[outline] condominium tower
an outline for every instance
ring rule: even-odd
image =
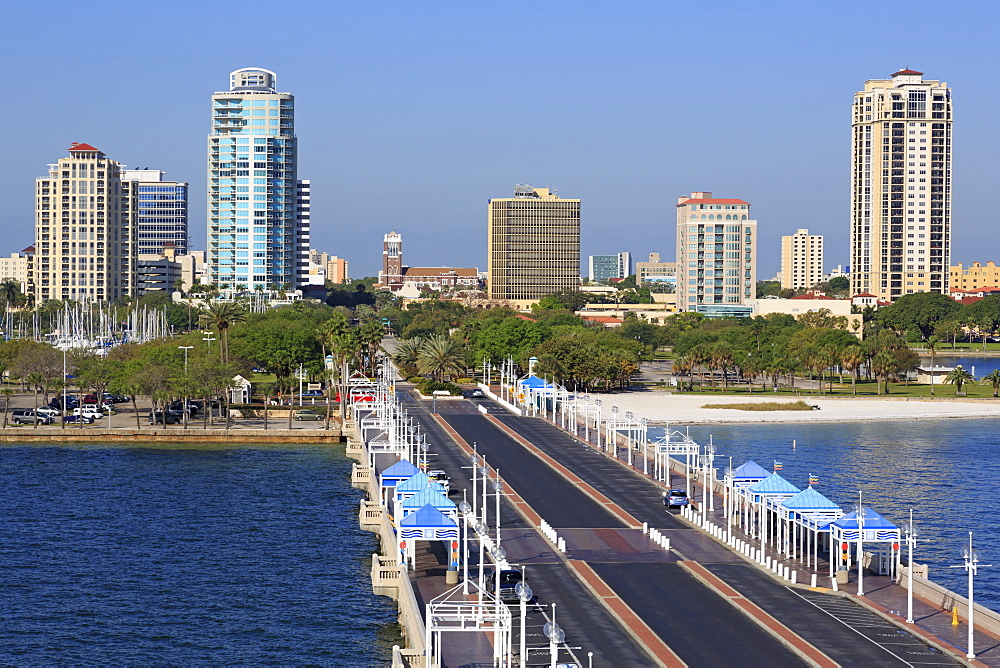
[[[885,301],[894,301],[904,294],[929,291],[947,293],[950,257],[951,205],[951,159],[952,113],[951,91],[943,81],[924,81],[920,72],[903,68],[886,80],[868,80],[863,90],[855,94],[852,115],[853,141],[851,235],[851,281],[854,294],[868,292]]]
[[[744,305],[756,296],[756,252],[757,222],[749,217],[749,203],[740,199],[714,199],[711,192],[694,192],[689,196],[679,197],[677,204],[677,304],[679,310],[721,314],[728,308]]]
[[[824,259],[823,240],[822,235],[810,235],[807,229],[800,229],[793,235],[782,237],[781,256],[781,289],[803,290],[811,288],[823,280],[823,263]]]
[[[35,252],[28,262],[28,290],[33,293],[37,304],[52,299],[89,301],[112,300],[134,293],[136,277],[136,190],[134,182],[122,181],[123,166],[93,146],[83,143],[73,143],[69,149],[69,155],[50,165],[48,175],[36,179],[36,207]]]
[[[580,199],[561,199],[547,188],[535,188],[530,185],[516,185],[513,198],[491,199],[488,205],[488,298],[524,302],[536,300],[546,295],[566,290],[578,290],[580,278]]]
[[[297,179],[297,141],[294,131],[294,97],[291,93],[276,92],[276,73],[261,68],[244,68],[230,73],[230,91],[215,93],[212,97],[212,131],[208,139],[208,221],[207,266],[209,282],[243,290],[276,286],[298,287],[308,271],[308,228],[307,183],[300,184]]]
[[[588,257],[588,275],[591,282],[603,282],[613,279],[624,279],[632,274],[632,261],[630,252],[621,252],[615,255],[592,255]]]
[[[124,169],[122,175],[123,180],[136,182],[137,194],[137,253],[142,254],[159,254],[167,243],[173,244],[174,253],[182,255],[188,252],[188,182],[166,181],[164,172],[159,170],[139,169]]]

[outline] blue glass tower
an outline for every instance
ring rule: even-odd
[[[244,68],[231,73],[230,90],[212,95],[212,131],[208,139],[208,233],[206,262],[209,282],[236,290],[295,288],[299,286],[301,270],[307,259],[303,243],[308,244],[308,219],[297,215],[297,141],[294,131],[294,98],[292,94],[275,91],[275,73],[261,68]]]

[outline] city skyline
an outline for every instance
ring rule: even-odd
[[[640,258],[652,251],[673,257],[672,217],[658,202],[697,190],[736,193],[752,202],[761,221],[758,268],[763,279],[779,267],[780,238],[802,227],[794,212],[818,201],[824,205],[810,229],[825,236],[829,264],[849,264],[851,106],[844,102],[865,82],[910,66],[952,86],[959,106],[955,136],[952,262],[986,261],[980,238],[991,231],[989,194],[998,176],[992,156],[1000,144],[991,116],[997,86],[990,86],[997,49],[986,28],[999,10],[990,3],[959,3],[943,13],[929,5],[907,5],[909,18],[963,34],[961,41],[932,40],[903,44],[873,40],[856,49],[858,14],[873,22],[890,21],[895,9],[850,3],[826,9],[778,3],[762,8],[719,2],[704,8],[636,7],[632,12],[560,2],[541,8],[517,2],[479,9],[451,3],[379,13],[375,8],[308,5],[290,12],[296,28],[296,48],[250,44],[219,52],[211,33],[228,10],[200,7],[204,20],[191,22],[182,2],[178,12],[163,16],[143,7],[126,17],[65,6],[65,22],[78,33],[116,31],[119,51],[155,52],[171,68],[169,95],[163,95],[165,75],[150,75],[146,58],[108,60],[84,51],[71,63],[30,48],[43,34],[41,8],[17,5],[10,14],[6,61],[18,77],[20,104],[3,110],[8,126],[20,129],[8,142],[12,157],[1,179],[2,223],[10,233],[10,252],[27,246],[31,238],[31,183],[51,157],[73,141],[91,143],[133,169],[149,165],[191,185],[191,247],[205,249],[204,137],[206,100],[226,72],[252,64],[275,71],[298,99],[297,132],[310,140],[300,150],[300,171],[312,179],[313,247],[350,259],[356,276],[374,275],[379,267],[367,252],[390,226],[408,236],[410,249],[431,264],[453,265],[451,247],[459,246],[481,267],[487,263],[481,202],[519,182],[553,186],[583,200],[582,255],[627,251]],[[496,86],[520,79],[519,72],[531,72],[546,83],[540,94],[496,100]],[[519,24],[516,49],[487,26],[528,8],[533,19]],[[156,20],[157,31],[124,30]],[[435,191],[435,206],[413,206]],[[678,28],[684,25],[711,26],[711,33]],[[99,62],[101,77],[88,76]],[[549,29],[561,21],[571,30]]]

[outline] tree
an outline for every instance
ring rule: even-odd
[[[428,338],[420,348],[417,366],[420,373],[432,375],[436,380],[444,380],[444,376],[461,374],[465,369],[464,354],[457,342],[445,336],[436,335]]]
[[[962,388],[965,383],[976,384],[974,376],[968,370],[964,369],[962,365],[957,365],[945,376],[944,381],[955,385],[956,389],[956,395],[962,394]]]
[[[321,336],[326,350],[333,358],[335,370],[340,382],[340,389],[339,412],[342,425],[346,417],[347,390],[348,372],[348,361],[354,358],[357,350],[360,345],[345,315],[339,312],[335,312],[332,317],[323,324],[321,330]],[[330,402],[333,393],[328,391],[327,429],[329,428]]]
[[[777,296],[781,289],[780,282],[776,281],[758,281],[756,284],[756,298],[761,299],[770,296]]]
[[[228,362],[229,354],[229,329],[233,325],[246,321],[246,312],[238,304],[231,302],[210,302],[206,300],[205,304],[206,312],[199,317],[199,324],[212,328],[218,331],[220,335],[220,360],[224,363]]]
[[[937,351],[940,340],[937,336],[930,336],[927,342],[926,348],[929,354],[930,358],[931,373],[930,374],[930,392],[933,397],[934,393],[934,377],[935,355]]]
[[[875,316],[881,325],[900,333],[916,328],[920,330],[922,337],[925,339],[931,335],[937,323],[955,319],[963,306],[946,295],[933,292],[923,292],[904,295],[893,304],[878,310]]]
[[[982,382],[985,384],[987,383],[991,385],[993,389],[993,397],[998,397],[998,393],[1000,393],[1000,369],[995,369],[982,378]]]
[[[578,311],[593,298],[586,293],[574,290],[564,290],[544,296],[537,303],[532,305],[532,310],[565,309],[572,311]]]
[[[940,323],[934,327],[934,335],[942,339],[951,339],[952,343],[952,349],[956,349],[956,342],[958,334],[963,331],[963,329],[960,323],[953,320]]]

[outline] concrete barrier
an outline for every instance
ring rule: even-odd
[[[949,611],[957,607],[960,618],[968,620],[968,599],[917,574],[919,570],[926,569],[926,565],[915,564],[913,580],[913,590],[914,596],[921,598],[932,604]],[[994,635],[1000,635],[1000,613],[975,603],[975,623],[976,627]],[[897,583],[905,589],[908,583],[907,565],[900,565]]]

